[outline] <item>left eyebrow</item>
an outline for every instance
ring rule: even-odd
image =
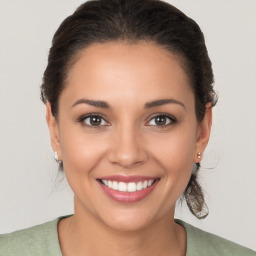
[[[181,102],[177,100],[173,99],[159,99],[161,100],[157,100],[150,102],[149,102],[145,104],[145,108],[150,108],[160,106],[167,104],[177,104],[181,106],[185,109],[186,109],[185,105]]]
[[[87,104],[95,107],[108,109],[109,108],[110,108],[109,104],[107,102],[98,100],[82,99],[80,99],[76,101],[72,106],[72,108],[77,105],[82,104]]]

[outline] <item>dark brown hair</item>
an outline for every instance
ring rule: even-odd
[[[179,56],[190,81],[190,84],[195,96],[195,111],[198,122],[202,121],[205,113],[205,106],[209,101],[213,106],[216,104],[217,98],[213,88],[213,75],[211,63],[207,51],[203,34],[195,21],[188,17],[174,6],[159,0],[96,0],[85,2],[70,16],[64,20],[54,35],[48,59],[48,64],[44,73],[41,89],[41,98],[44,103],[49,102],[52,108],[52,113],[57,120],[58,108],[58,99],[65,85],[65,80],[71,67],[79,56],[79,53],[85,48],[94,43],[100,43],[118,41],[123,41],[133,43],[144,41],[152,42],[174,53]],[[197,181],[197,177],[200,164],[196,164],[193,171],[189,182],[183,194],[183,195],[192,214],[199,218],[204,218],[208,213],[202,189]]]

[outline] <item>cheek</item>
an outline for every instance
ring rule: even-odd
[[[157,162],[161,167],[163,171],[163,180],[166,185],[166,190],[172,193],[178,198],[185,189],[187,185],[190,178],[194,162],[194,157],[196,142],[196,129],[191,128],[191,130],[187,129],[181,129],[174,132],[166,134],[167,135],[160,138],[155,138],[155,141],[151,141],[152,154]],[[194,134],[190,130],[195,131]]]
[[[184,129],[180,129],[166,134],[165,136],[161,135],[151,140],[151,146],[154,155],[158,158],[160,163],[164,165],[176,167],[180,166],[193,165],[194,154],[196,145],[196,132],[192,133],[193,129],[192,127],[191,130]]]
[[[88,203],[84,205],[90,210],[94,209],[90,204],[90,198],[94,198],[96,196],[93,192],[98,184],[94,182],[97,175],[97,171],[99,164],[106,153],[106,143],[93,135],[80,132],[73,128],[69,129],[68,129],[67,125],[62,131],[61,144],[61,149],[63,161],[64,172],[68,182],[75,195],[79,198],[84,200]]]
[[[106,150],[106,146],[104,143],[104,138],[100,140],[97,138],[97,134],[90,134],[81,132],[82,128],[78,127],[67,126],[61,130],[60,137],[61,150],[63,162],[65,173],[68,173],[72,171],[75,176],[75,173],[80,174],[88,174],[89,176],[91,170],[96,166],[104,156]]]

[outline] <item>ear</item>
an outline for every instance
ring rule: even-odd
[[[205,105],[206,109],[204,117],[202,121],[200,122],[198,130],[197,140],[196,144],[194,161],[195,163],[199,163],[201,160],[205,149],[208,143],[210,136],[211,129],[212,123],[212,106],[210,102]]]
[[[60,160],[62,160],[61,153],[60,143],[59,136],[59,129],[58,124],[56,118],[52,115],[51,106],[49,102],[47,102],[46,105],[46,120],[48,125],[51,141],[51,145],[54,152],[57,152],[59,161]]]

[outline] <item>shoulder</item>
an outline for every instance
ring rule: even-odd
[[[57,226],[59,218],[55,219],[55,220],[39,225],[29,228],[13,232],[8,234],[0,235],[0,256],[28,256],[32,255],[34,256],[53,255],[58,256],[56,255],[61,255],[58,238]]]
[[[226,256],[230,255],[235,256],[256,256],[256,252],[253,251],[245,247],[239,245],[226,239],[220,237],[197,228],[180,220],[176,220],[176,222],[184,227],[186,231],[187,235],[187,256],[199,255],[216,256]]]

